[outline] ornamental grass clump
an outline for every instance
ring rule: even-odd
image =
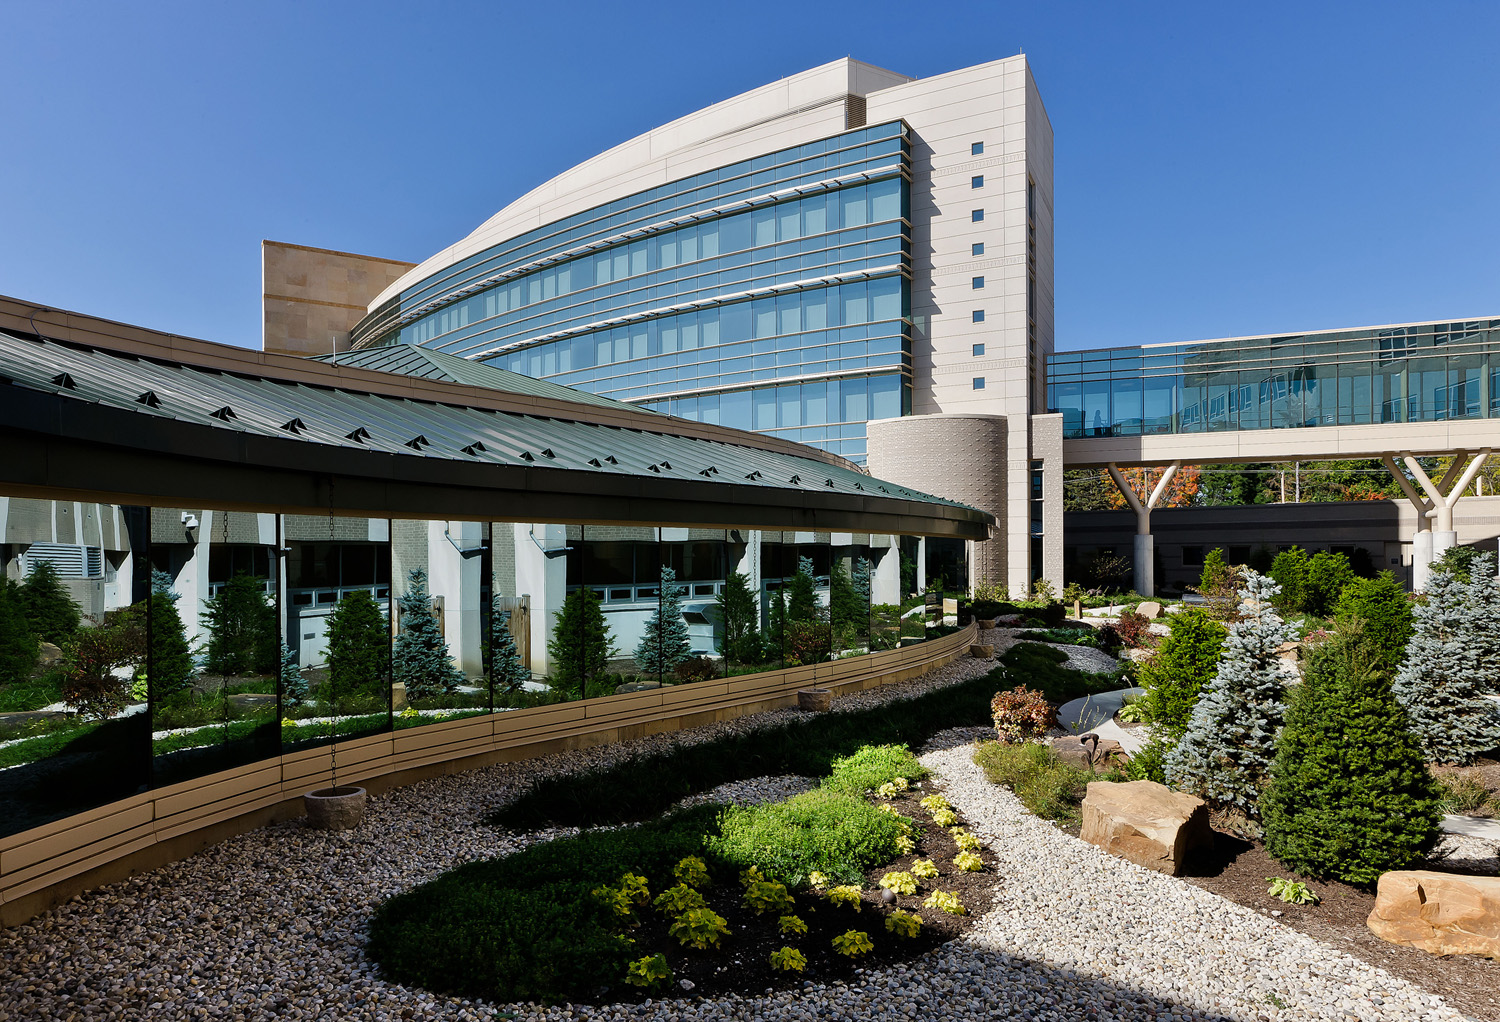
[[[1272,605],[1280,591],[1273,581],[1247,569],[1245,587],[1240,591],[1243,616],[1232,625],[1224,646],[1224,659],[1214,680],[1197,702],[1181,740],[1165,758],[1165,774],[1171,785],[1201,798],[1213,806],[1254,820],[1275,752],[1275,741],[1284,717],[1287,682],[1295,680],[1296,669],[1279,655],[1279,649],[1292,635]]]
[[[993,721],[1000,740],[1010,742],[1030,741],[1044,736],[1057,723],[1055,709],[1041,692],[1029,690],[1022,685],[1010,690],[996,693],[991,702],[991,712]]]

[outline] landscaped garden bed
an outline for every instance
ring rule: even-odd
[[[464,866],[387,902],[372,920],[369,952],[389,979],[453,994],[497,999],[595,1002],[753,991],[850,976],[856,969],[908,959],[958,936],[989,908],[994,882],[991,858],[942,795],[923,781],[926,771],[903,746],[867,746],[836,762],[820,787],[786,800],[754,806],[700,805],[633,827],[597,830],[540,844],[508,857]]]

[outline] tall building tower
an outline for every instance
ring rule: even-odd
[[[406,272],[376,297],[349,335],[352,347],[413,343],[688,418],[772,433],[871,464],[877,474],[992,511],[1003,533],[968,551],[970,581],[1003,582],[1016,591],[1041,574],[1060,582],[1061,552],[1042,549],[1041,493],[1061,486],[1061,432],[1031,415],[1043,410],[1045,357],[1052,349],[1052,139],[1050,125],[1023,55],[916,80],[847,58],[712,105],[640,136],[562,173],[511,203],[469,235]]]

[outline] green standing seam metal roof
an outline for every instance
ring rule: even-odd
[[[465,382],[502,391],[523,380],[522,394],[621,407],[640,417],[643,429],[428,401],[257,376],[132,355],[99,347],[0,333],[0,384],[150,417],[287,440],[449,462],[485,463],[642,478],[696,480],[740,486],[886,497],[945,506],[989,518],[966,505],[925,494],[815,459],[671,433],[674,418],[455,358],[471,374]],[[447,364],[430,351],[370,349],[423,374],[421,354],[441,373]],[[479,382],[492,375],[499,387]],[[122,443],[116,436],[100,442]]]
[[[316,356],[316,361],[475,386],[501,391],[608,407],[625,408],[652,415],[660,414],[654,410],[501,369],[485,363],[463,358],[415,344],[407,344],[361,349]]]

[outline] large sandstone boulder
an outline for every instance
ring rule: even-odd
[[[1379,877],[1376,903],[1366,922],[1370,930],[1383,940],[1421,949],[1437,955],[1472,954],[1500,960],[1500,877],[1478,877],[1419,870],[1386,872]]]
[[[1145,617],[1148,621],[1155,620],[1163,615],[1163,608],[1160,602],[1153,601],[1147,601],[1137,605],[1136,612]]]
[[[1208,807],[1202,800],[1151,781],[1141,780],[1121,783],[1096,781],[1089,783],[1082,807],[1082,839],[1139,865],[1174,876],[1180,874],[1189,856],[1198,849],[1212,846]]]

